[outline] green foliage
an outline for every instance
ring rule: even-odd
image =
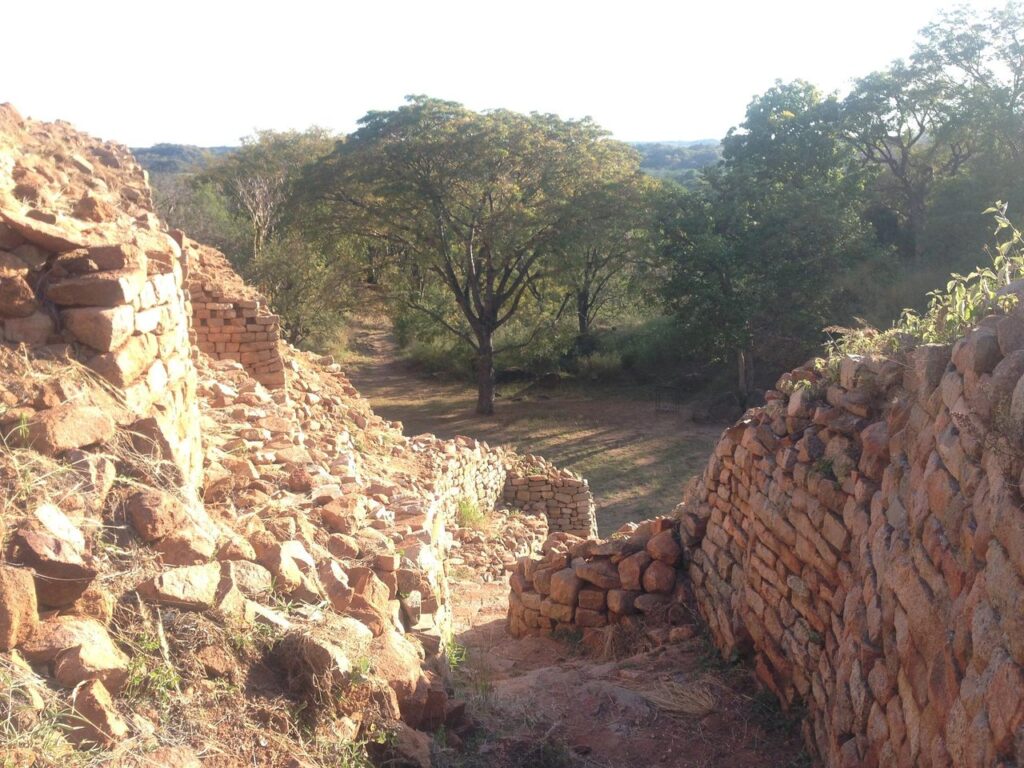
[[[791,359],[775,359],[776,364],[794,364],[813,344],[821,327],[857,302],[842,287],[841,277],[856,265],[880,257],[870,232],[860,215],[860,195],[864,186],[853,155],[840,136],[839,105],[833,97],[825,98],[808,83],[779,84],[751,102],[742,128],[732,130],[723,143],[724,163],[706,173],[707,187],[702,193],[667,192],[660,218],[663,256],[670,274],[664,288],[666,301],[678,319],[690,349],[719,360],[748,359],[753,350],[787,350]]]
[[[979,266],[967,275],[953,274],[944,288],[928,292],[928,307],[923,313],[907,308],[892,328],[883,331],[864,325],[853,329],[832,327],[828,329],[833,335],[827,347],[824,365],[833,371],[843,356],[852,354],[894,356],[921,343],[953,343],[987,315],[1005,313],[1018,304],[1018,294],[1002,290],[1024,277],[1024,236],[1007,217],[1005,203],[998,203],[984,212],[993,216],[996,224],[994,247],[986,249],[991,257],[990,266]]]
[[[243,140],[242,147],[215,155],[186,152],[164,164],[178,172],[159,175],[155,183],[157,207],[172,225],[182,228],[192,237],[222,250],[245,279],[259,288],[281,319],[284,338],[294,345],[323,351],[331,346],[339,331],[346,311],[352,306],[354,290],[366,273],[365,243],[316,228],[316,212],[300,194],[297,185],[304,167],[333,149],[335,139],[323,129],[312,128],[304,132],[263,131]],[[182,166],[190,157],[196,161],[190,168]]]
[[[226,638],[229,645],[235,652],[251,658],[256,658],[272,648],[280,638],[280,630],[269,624],[261,622],[255,622],[249,626],[228,624]]]
[[[305,166],[329,152],[335,142],[331,134],[323,129],[313,127],[304,132],[261,131],[243,139],[242,147],[208,165],[199,178],[216,186],[235,214],[247,227],[251,243],[249,250],[237,257],[258,260],[279,229],[284,228],[295,209],[296,185]]]
[[[604,356],[606,360],[617,358],[621,361],[621,370],[641,382],[664,381],[667,375],[678,371],[683,363],[691,362],[690,356],[695,348],[687,335],[686,328],[675,315],[656,315],[648,318],[640,317],[632,321],[602,332],[597,338],[597,355]],[[580,366],[585,366],[584,361],[579,361]]]
[[[657,178],[670,180],[688,188],[695,188],[699,183],[702,170],[715,164],[721,159],[721,147],[720,142],[713,140],[690,142],[640,142],[632,145],[641,153],[641,169],[646,173]]]
[[[623,359],[621,353],[613,350],[609,351],[593,352],[578,358],[573,362],[578,376],[583,379],[600,380],[607,380],[612,379],[621,374],[623,367]]]
[[[449,669],[453,671],[457,669],[466,662],[468,653],[466,646],[458,642],[454,635],[454,631],[450,628],[444,632],[442,639],[442,647]]]
[[[342,323],[343,315],[354,303],[354,288],[358,282],[350,243],[344,241],[327,250],[290,230],[265,246],[261,258],[245,263],[242,270],[244,277],[269,297],[273,308],[281,317],[283,336],[290,343],[307,349],[323,350],[330,346]]]
[[[372,668],[372,661],[370,657],[365,655],[357,658],[352,662],[351,677],[353,686],[366,682],[370,679]]]
[[[399,265],[392,273],[391,295],[407,309],[421,314],[472,349],[477,363],[480,413],[493,412],[495,356],[510,349],[498,333],[515,320],[530,330],[525,340],[515,345],[527,347],[562,316],[573,295],[564,286],[566,274],[577,272],[574,259],[556,258],[577,244],[572,234],[596,219],[580,210],[584,200],[597,205],[596,189],[639,179],[639,157],[589,120],[567,121],[551,115],[524,115],[505,110],[476,113],[456,103],[417,96],[397,110],[369,113],[361,120],[359,129],[307,173],[309,199],[328,225],[378,242]],[[608,243],[607,233],[600,235],[592,228],[593,239]],[[608,255],[603,244],[599,261]],[[611,260],[621,259],[617,247]]]
[[[477,501],[466,497],[461,497],[457,503],[457,519],[460,526],[463,527],[479,529],[485,526],[487,519],[487,515],[481,508]]]
[[[235,263],[241,261],[250,240],[245,224],[231,208],[229,202],[213,182],[200,178],[194,172],[155,177],[153,182],[155,207],[172,227],[182,229],[193,239],[221,250]]]
[[[988,314],[1008,312],[1017,302],[1017,296],[999,290],[1024,276],[1024,242],[1020,231],[1006,218],[1006,204],[999,203],[986,211],[995,217],[997,243],[994,249],[989,251],[992,258],[991,266],[977,268],[967,275],[953,274],[945,289],[929,292],[928,310],[922,314],[906,309],[898,325],[901,330],[925,343],[952,343]]]
[[[156,633],[148,629],[144,630],[140,629],[130,637],[122,636],[121,640],[130,646],[132,651],[128,674],[122,693],[125,699],[130,701],[147,700],[165,709],[180,695],[182,679],[176,668],[162,657],[160,640]]]
[[[836,480],[837,478],[835,473],[833,460],[829,458],[820,458],[812,464],[812,469],[816,472],[831,480]]]
[[[340,141],[321,130],[258,133],[227,154],[155,146],[143,157],[154,169],[158,206],[170,223],[225,251],[243,275],[267,293],[291,342],[320,349],[332,346],[359,281],[381,285],[402,348],[429,368],[477,378],[480,412],[491,411],[496,370],[542,374],[562,369],[587,378],[665,379],[696,361],[738,366],[742,391],[752,387],[755,358],[765,381],[820,347],[824,326],[848,348],[900,349],[909,338],[948,339],[994,305],[989,292],[1002,268],[972,272],[987,232],[982,210],[989,200],[1024,198],[1024,58],[1017,36],[1024,23],[1024,3],[1015,0],[988,12],[962,7],[943,12],[922,31],[910,57],[859,78],[845,96],[823,94],[804,80],[777,84],[750,102],[743,121],[721,142],[626,144],[613,141],[594,122],[499,110],[476,112],[454,103],[417,95],[397,109],[367,113],[356,132]],[[954,273],[947,290],[922,299],[925,289]]]
[[[150,177],[193,173],[198,168],[204,166],[214,158],[234,151],[236,147],[220,146],[210,147],[165,143],[161,143],[147,147],[132,148],[132,152],[139,164],[150,173]]]
[[[60,765],[69,768],[90,768],[106,761],[100,749],[72,750],[69,746],[66,735],[69,728],[78,722],[79,718],[64,701],[28,668],[13,661],[5,655],[0,655],[0,744],[4,745],[0,753],[0,768],[20,768],[27,764],[44,765]]]

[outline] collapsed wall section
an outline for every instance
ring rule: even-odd
[[[277,692],[332,719],[338,738],[354,741],[378,733],[381,722],[421,755],[430,753],[429,731],[471,727],[460,702],[450,702],[444,680],[452,613],[446,572],[457,544],[497,562],[497,570],[512,569],[517,546],[534,552],[547,533],[547,521],[511,516],[497,525],[499,547],[484,548],[455,524],[463,498],[494,507],[519,471],[542,472],[551,488],[573,478],[576,497],[587,484],[568,474],[472,440],[407,439],[396,425],[374,415],[335,363],[278,345],[278,321],[234,275],[221,254],[164,230],[152,211],[145,175],[126,149],[81,135],[63,124],[36,123],[0,106],[0,338],[0,460],[5,518],[0,526],[0,673],[19,666],[16,688],[58,692],[51,700],[78,723],[67,735],[79,747],[111,747],[137,735],[159,742],[165,729],[149,725],[147,700],[122,695],[127,678],[156,652],[134,642],[136,629],[159,627],[161,662],[186,685],[224,674],[243,678],[253,658],[229,639],[258,637],[270,652],[257,654],[262,671],[288,684]],[[190,701],[186,716],[191,745],[250,763],[244,743],[252,721],[224,718],[227,709],[248,710],[244,687],[232,687],[231,698]],[[588,491],[565,516],[557,496],[533,498],[554,521],[579,519],[579,501],[593,514]],[[287,759],[260,747],[259,759],[274,764],[301,756],[301,743],[278,744]],[[216,648],[217,673],[186,659]],[[203,649],[176,642],[202,625]],[[373,659],[370,673],[350,674],[355,659]],[[291,385],[271,393],[261,383],[281,387],[287,366]],[[373,697],[340,695],[360,687]],[[180,625],[165,618],[195,614]],[[58,733],[54,749],[69,755]],[[20,664],[22,652],[38,669]],[[192,317],[201,330],[189,336]]]
[[[683,513],[681,530],[697,604],[722,654],[753,653],[758,678],[787,705],[806,707],[805,742],[820,760],[834,766],[988,766],[1024,760],[1024,519],[1021,486],[1024,389],[1024,322],[1018,316],[991,317],[953,346],[922,346],[904,361],[846,358],[834,383],[808,367],[784,376],[766,404],[726,431]]]
[[[551,535],[539,554],[520,558],[510,578],[508,630],[515,637],[576,629],[596,629],[641,618],[650,623],[681,623],[689,595],[681,569],[682,551],[677,538],[677,522],[666,517],[631,525],[628,535],[616,536],[607,540],[583,539],[564,533]]]

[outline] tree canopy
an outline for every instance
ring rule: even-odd
[[[806,81],[779,82],[749,103],[743,121],[720,141],[623,145],[591,120],[499,110],[478,112],[449,101],[415,95],[395,109],[367,113],[351,136],[333,137],[318,128],[303,132],[260,132],[226,155],[192,151],[198,167],[157,191],[170,220],[225,250],[245,276],[259,285],[275,305],[289,339],[317,349],[328,345],[364,279],[384,295],[399,343],[422,347],[460,372],[472,363],[481,414],[494,409],[496,367],[580,373],[602,369],[641,374],[633,362],[647,354],[646,381],[671,377],[673,365],[736,364],[741,392],[811,354],[824,341],[823,327],[867,322],[888,325],[908,307],[922,308],[925,293],[952,272],[972,269],[990,233],[984,210],[999,198],[1019,207],[1024,190],[1024,4],[1016,0],[985,13],[964,6],[941,13],[923,30],[905,58],[860,77],[846,93],[823,93]],[[164,169],[176,151],[159,146],[145,156]]]
[[[581,226],[578,205],[616,175],[636,175],[637,158],[590,120],[563,120],[551,115],[525,115],[505,110],[476,113],[456,103],[423,97],[411,97],[406,105],[392,111],[368,113],[360,122],[360,128],[311,170],[307,183],[335,227],[386,243],[409,265],[400,296],[414,310],[426,314],[473,348],[477,361],[478,413],[493,413],[495,337],[514,318],[528,314],[532,331],[524,345],[564,311],[569,296],[557,285],[563,271],[558,259],[573,231]]]

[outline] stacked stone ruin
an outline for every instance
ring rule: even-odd
[[[752,658],[757,677],[787,708],[805,711],[804,739],[812,756],[829,766],[1012,766],[1024,758],[1024,452],[1024,312],[989,317],[954,345],[924,345],[899,359],[848,357],[829,375],[811,365],[784,375],[764,405],[725,431],[703,475],[689,486],[675,524],[652,520],[639,535],[621,534],[603,542],[550,538],[541,556],[522,558],[510,580],[509,629],[515,635],[594,628],[642,617],[646,625],[674,621],[672,611],[691,596],[724,657]]]
[[[521,557],[510,579],[508,630],[515,637],[585,628],[598,628],[616,624],[639,615],[652,622],[668,623],[671,613],[681,611],[688,595],[679,566],[682,560],[682,550],[677,539],[677,522],[664,518],[643,523],[627,536],[619,536],[603,541],[556,533],[549,537],[539,555]]]
[[[991,317],[953,346],[921,346],[905,361],[847,358],[835,383],[806,368],[784,376],[766,404],[726,432],[704,474],[696,502],[685,509],[682,536],[692,554],[689,569],[699,607],[722,653],[753,652],[758,677],[787,705],[806,707],[805,740],[818,759],[835,766],[987,766],[1015,764],[1024,757],[1024,523],[1020,493],[1024,396],[1024,322],[1020,316]]]
[[[70,377],[52,404],[40,403],[32,413],[8,408],[0,424],[6,436],[16,424],[26,424],[25,441],[50,455],[111,436],[118,425],[129,429],[141,449],[175,462],[185,480],[195,481],[202,469],[199,437],[190,426],[197,419],[195,374],[191,364],[188,331],[189,303],[183,287],[189,268],[180,248],[133,200],[147,201],[137,190],[146,188],[145,175],[126,151],[110,144],[91,147],[91,161],[80,155],[69,156],[51,172],[59,178],[50,180],[20,164],[11,171],[21,195],[17,199],[4,190],[0,202],[0,323],[5,341],[25,344],[79,361],[116,389],[116,404],[111,403],[100,388],[84,385],[77,390]],[[23,201],[50,201],[54,185],[76,190],[68,180],[94,172],[94,165],[117,171],[124,211],[109,210],[110,223],[55,215]],[[37,138],[13,128],[8,135],[19,136],[27,156]],[[107,206],[86,187],[78,187],[82,195],[74,210],[81,210],[83,200]],[[14,113],[0,106],[0,126],[15,121]],[[116,219],[131,223],[131,235],[124,236]]]
[[[503,490],[503,497],[506,503],[520,508],[529,513],[544,515],[548,521],[549,530],[568,533],[585,538],[593,538],[597,536],[595,504],[588,481],[567,470],[558,468],[537,456],[526,456],[523,463],[508,472]]]
[[[277,321],[229,269],[221,255],[166,230],[154,214],[145,175],[126,148],[92,139],[66,126],[22,119],[10,106],[0,105],[0,453],[4,500],[0,532],[0,669],[26,697],[34,718],[46,690],[74,722],[65,732],[71,744],[92,749],[109,747],[166,725],[124,716],[132,705],[122,696],[139,648],[121,644],[115,610],[142,616],[194,614],[225,631],[273,636],[271,659],[293,695],[319,707],[329,685],[331,702],[355,684],[351,662],[361,657],[373,660],[376,713],[404,747],[429,760],[429,731],[466,726],[463,706],[450,700],[443,678],[452,623],[446,559],[451,552],[490,552],[470,534],[458,538],[457,509],[464,496],[491,508],[524,459],[470,440],[406,439],[400,426],[375,415],[336,363],[278,344]],[[194,320],[204,328],[263,326],[267,337],[238,335],[238,350],[212,335],[190,334]],[[365,701],[332,722],[353,742],[360,734]],[[547,522],[523,526],[515,545],[532,553],[547,532]],[[146,756],[156,764],[195,764],[195,753],[184,744],[173,759],[156,750]],[[17,764],[40,764],[30,746],[9,757]],[[114,536],[139,556],[103,549]],[[6,700],[5,718],[20,716]],[[195,735],[210,723],[191,722]]]
[[[450,524],[457,520],[460,502],[468,501],[484,512],[492,511],[502,502],[508,507],[545,520],[549,531],[570,533],[582,537],[593,537],[597,535],[596,508],[588,481],[537,456],[521,455],[502,447],[493,447],[469,437],[457,436],[453,441],[442,441],[431,435],[422,435],[414,438],[414,446],[434,461],[444,463],[443,484],[436,489],[442,514]]]
[[[280,319],[270,311],[264,298],[256,291],[243,283],[219,251],[191,240],[176,230],[174,235],[184,251],[188,253],[194,266],[188,282],[188,289],[192,305],[192,328],[193,342],[202,352],[215,359],[239,361],[257,381],[270,388],[279,388],[285,385],[284,363],[279,350]]]

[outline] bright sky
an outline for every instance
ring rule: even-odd
[[[100,0],[6,0],[2,13],[4,67],[0,80],[0,102],[10,101],[25,115],[47,120],[62,118],[95,135],[136,146],[167,142],[207,145],[233,144],[256,129],[305,128],[313,123],[348,133],[367,110],[396,108],[407,94],[419,93],[459,101],[475,109],[498,107],[579,117],[590,115],[622,140],[718,138],[741,119],[748,101],[780,79],[805,78],[827,90],[843,90],[853,79],[910,53],[917,31],[949,4],[935,0],[732,0],[727,2],[554,0],[288,0],[284,2]],[[986,8],[997,1],[971,3]]]

